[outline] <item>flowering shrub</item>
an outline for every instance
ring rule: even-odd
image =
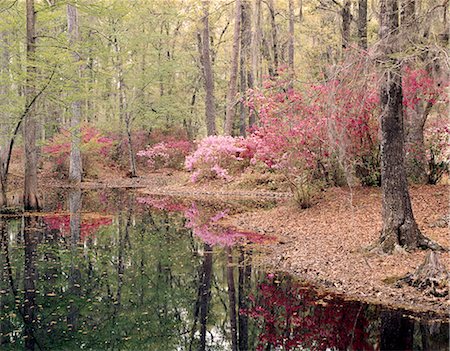
[[[147,157],[148,159],[147,163],[151,168],[156,169],[164,167],[178,169],[182,168],[185,158],[189,153],[191,149],[192,145],[189,141],[179,140],[181,141],[175,141],[161,142],[156,144],[152,146],[148,146],[145,150],[138,151],[137,155],[143,157]]]
[[[370,155],[374,154],[378,147],[377,133],[378,133],[377,109],[379,102],[373,76],[364,82],[355,79],[362,69],[363,65],[356,61],[354,70],[347,72],[340,72],[336,78],[321,84],[310,86],[308,90],[301,92],[288,87],[288,82],[281,77],[265,85],[263,90],[250,92],[248,103],[249,108],[254,110],[259,117],[260,124],[255,128],[251,137],[256,145],[256,154],[252,162],[259,160],[265,163],[269,168],[282,171],[298,194],[307,193],[301,189],[305,183],[309,183],[319,179],[328,183],[339,185],[337,174],[344,171],[351,173],[358,163],[361,167]]]
[[[186,170],[192,171],[191,181],[195,182],[203,178],[216,178],[223,179],[228,181],[232,179],[232,175],[239,170],[242,170],[248,163],[249,157],[251,153],[249,147],[247,147],[243,138],[236,138],[229,136],[210,136],[201,140],[196,151],[187,157],[185,163]]]
[[[105,136],[94,127],[86,124],[81,127],[81,143],[80,148],[83,159],[83,166],[84,172],[88,174],[95,172],[94,165],[101,157],[103,159],[110,154],[113,144],[113,140],[110,138]],[[42,148],[43,153],[53,161],[54,168],[53,170],[62,176],[67,175],[69,158],[71,147],[71,142],[72,134],[70,130],[65,129],[61,129],[59,133],[54,135]]]
[[[130,164],[130,159],[128,139],[126,135],[121,134],[117,133],[109,133],[108,135],[112,140],[116,141],[110,155],[110,159],[111,163],[125,170],[129,170]],[[131,134],[131,138],[133,151],[145,149],[146,145],[150,145],[150,133],[147,131],[133,131]],[[138,158],[136,161],[137,164],[143,166],[146,164],[143,159]]]
[[[403,105],[408,116],[409,109],[414,110],[418,104],[422,102],[427,103],[434,104],[441,99],[446,98],[445,89],[448,84],[442,81],[440,85],[437,80],[425,69],[416,68],[416,69],[409,66],[404,67],[402,86],[403,92]]]

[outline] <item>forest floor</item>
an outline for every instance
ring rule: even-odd
[[[139,188],[140,192],[150,195],[167,195],[215,198],[222,200],[229,198],[274,199],[278,201],[277,206],[269,209],[260,208],[233,215],[226,224],[244,230],[268,234],[280,238],[277,242],[267,246],[258,260],[268,271],[284,271],[329,291],[342,294],[348,298],[421,312],[427,311],[436,313],[440,316],[447,316],[450,305],[449,299],[430,296],[409,286],[396,287],[395,283],[397,279],[416,269],[423,261],[427,252],[419,250],[411,253],[403,251],[388,255],[369,252],[366,248],[378,240],[381,226],[381,191],[376,188],[331,188],[324,192],[317,204],[307,209],[299,209],[292,200],[288,190],[282,182],[272,176],[262,177],[247,175],[237,181],[225,184],[217,181],[194,184],[189,181],[189,175],[185,172],[162,171],[157,173],[150,173],[138,178],[125,178],[119,173],[106,173],[95,179],[83,181],[82,187],[87,189],[110,188]],[[414,214],[421,230],[425,235],[446,247],[450,247],[448,220],[443,220],[448,215],[449,189],[447,185],[431,186],[410,186]],[[43,175],[46,186],[68,187],[67,182]],[[442,263],[450,270],[450,252],[440,254]],[[21,180],[13,176],[12,185],[18,185]]]

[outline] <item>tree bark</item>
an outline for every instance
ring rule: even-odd
[[[380,241],[381,249],[386,252],[392,252],[397,245],[409,250],[421,247],[428,247],[439,248],[439,246],[431,242],[422,235],[414,218],[409,194],[404,161],[404,149],[402,91],[402,82],[400,62],[394,55],[399,50],[398,36],[399,32],[398,9],[397,0],[381,0],[381,17],[380,34],[382,59],[385,63],[385,70],[380,89],[381,119],[381,166],[382,188],[382,212],[383,226]]]
[[[252,69],[250,69],[251,53],[251,10],[249,0],[242,0],[241,17],[241,40],[240,51],[241,49],[240,58],[240,92],[241,96],[240,107],[240,135],[245,137],[246,133],[247,116],[249,115],[249,112],[245,102],[247,94],[247,89],[252,89],[254,85],[254,78]],[[249,119],[249,123],[252,118],[251,116]]]
[[[230,76],[227,95],[225,120],[224,133],[226,135],[232,135],[233,129],[233,125],[235,113],[235,107],[237,103],[237,81],[239,49],[240,24],[241,22],[241,0],[236,0],[234,31],[233,36],[232,54],[232,58],[230,72]]]
[[[359,47],[364,50],[368,49],[367,48],[367,0],[359,0],[358,7],[358,29]]]
[[[350,27],[352,18],[351,11],[351,1],[349,0],[345,0],[344,4],[341,10],[342,24],[342,47],[344,50],[348,48],[350,41]]]
[[[24,194],[23,202],[25,210],[36,210],[39,208],[38,193],[37,166],[38,158],[36,144],[36,131],[37,127],[36,120],[35,106],[33,104],[24,119],[23,129],[24,147]],[[36,39],[36,15],[34,7],[34,0],[26,0],[26,35],[27,71],[26,88],[25,90],[27,107],[35,95],[36,68],[35,63]]]
[[[253,27],[251,39],[251,70],[253,78],[253,86],[261,86],[262,82],[262,78],[260,73],[261,49],[261,0],[254,0],[252,13],[253,17]],[[256,121],[256,115],[253,110],[249,117],[249,126],[250,128],[255,125]]]
[[[81,182],[82,178],[82,164],[80,147],[81,141],[81,131],[80,127],[81,115],[81,109],[82,101],[78,98],[72,102],[72,112],[70,125],[71,129],[71,143],[69,167],[69,180],[73,182]],[[72,47],[76,46],[80,41],[78,13],[77,8],[71,4],[67,4],[67,18],[68,24],[69,46]],[[77,88],[78,91],[81,82],[79,81],[82,74],[82,69],[80,63],[81,59],[79,55],[75,50],[72,54],[74,63],[78,67],[77,72],[78,76],[73,83]]]
[[[288,42],[289,40],[288,57],[288,61],[289,73],[291,77],[291,81],[293,80],[295,68],[294,70],[294,36],[295,38],[294,31],[295,30],[294,23],[294,0],[289,0],[289,35]]]
[[[416,105],[411,107],[407,107],[405,111],[405,133],[406,155],[406,169],[408,178],[415,183],[427,183],[428,177],[428,163],[426,155],[426,150],[424,140],[424,126],[432,106],[433,105],[419,100]],[[402,44],[405,51],[409,51],[411,45],[417,44],[418,34],[418,29],[416,21],[415,8],[415,0],[401,0],[400,25],[403,40]]]
[[[201,52],[200,59],[202,66],[202,71],[204,79],[204,84],[206,96],[205,99],[205,115],[207,132],[207,136],[216,135],[216,113],[214,91],[214,84],[211,60],[209,25],[209,0],[202,0],[203,16],[203,27],[201,39]]]
[[[267,4],[269,9],[270,22],[271,26],[272,43],[273,59],[273,72],[271,72],[271,75],[276,76],[278,75],[279,56],[278,49],[278,37],[276,21],[275,15],[276,16],[274,1],[272,0],[268,0]]]

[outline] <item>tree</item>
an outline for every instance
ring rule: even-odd
[[[294,7],[293,0],[289,0],[289,36],[288,40],[289,44],[288,63],[290,73],[293,77],[294,73],[294,21]]]
[[[36,131],[37,127],[35,106],[31,106],[28,113],[24,118],[23,130],[24,148],[24,187],[23,204],[25,210],[35,210],[39,208],[38,193],[37,164],[38,158],[36,144]],[[25,92],[27,101],[26,105],[30,106],[31,102],[35,95],[35,84],[36,68],[35,63],[36,41],[36,14],[34,6],[34,0],[26,0],[26,41],[27,63],[27,75]]]
[[[242,0],[241,15],[241,24],[240,47],[240,93],[241,97],[240,106],[240,135],[245,137],[246,133],[247,117],[249,113],[248,109],[244,102],[247,95],[247,89],[252,89],[254,86],[254,75],[253,71],[249,66],[251,59],[251,10],[249,0]],[[255,117],[250,115],[248,123],[250,124]]]
[[[230,72],[230,76],[227,95],[225,120],[224,133],[226,135],[232,135],[233,129],[233,124],[235,112],[235,107],[237,103],[236,99],[237,91],[237,77],[239,61],[238,62],[239,52],[239,39],[240,35],[241,13],[241,0],[236,0],[235,9],[235,19],[233,37],[232,54],[232,58]]]
[[[80,139],[81,133],[80,125],[81,117],[81,106],[82,102],[78,97],[72,102],[71,129],[71,145],[69,171],[69,180],[75,182],[80,182],[82,178],[82,164],[80,147],[81,137]],[[77,8],[71,4],[67,4],[67,17],[68,27],[69,43],[70,47],[76,46],[80,41],[78,14]],[[75,49],[72,54],[74,64],[78,66],[76,75],[80,78],[82,73],[82,69],[80,64],[81,58],[79,52],[78,54]],[[74,85],[79,86],[80,84],[79,79],[75,79]]]
[[[207,133],[208,136],[216,134],[215,109],[214,87],[214,83],[211,59],[210,44],[209,40],[210,36],[209,31],[209,0],[202,0],[203,16],[202,20],[203,24],[203,27],[201,39],[201,52],[200,59],[202,66],[202,70],[205,90],[206,94],[205,101],[205,118]]]
[[[381,249],[385,252],[391,252],[398,246],[409,250],[419,248],[438,248],[440,247],[422,235],[414,218],[409,194],[404,161],[403,102],[401,66],[399,60],[395,55],[399,49],[399,14],[397,0],[382,0],[380,10],[380,29],[381,53],[384,64],[384,71],[380,89],[381,125],[381,166],[382,188],[382,212],[383,226],[380,241]]]
[[[361,49],[366,50],[367,48],[367,0],[359,0],[358,5],[358,36],[359,40],[358,44]]]
[[[342,24],[342,48],[344,49],[348,48],[350,41],[350,27],[352,19],[351,10],[351,1],[349,0],[345,0],[344,4],[341,10]]]

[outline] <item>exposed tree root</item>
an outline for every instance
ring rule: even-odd
[[[449,287],[450,275],[446,268],[439,260],[439,254],[434,251],[430,251],[426,257],[424,262],[419,266],[415,272],[407,274],[406,276],[399,281],[399,285],[406,284],[414,287],[425,292],[427,294],[439,297],[445,297],[449,295]]]
[[[449,249],[430,239],[421,234],[420,239],[419,237],[418,247],[422,249],[430,249],[434,251],[449,251]]]

